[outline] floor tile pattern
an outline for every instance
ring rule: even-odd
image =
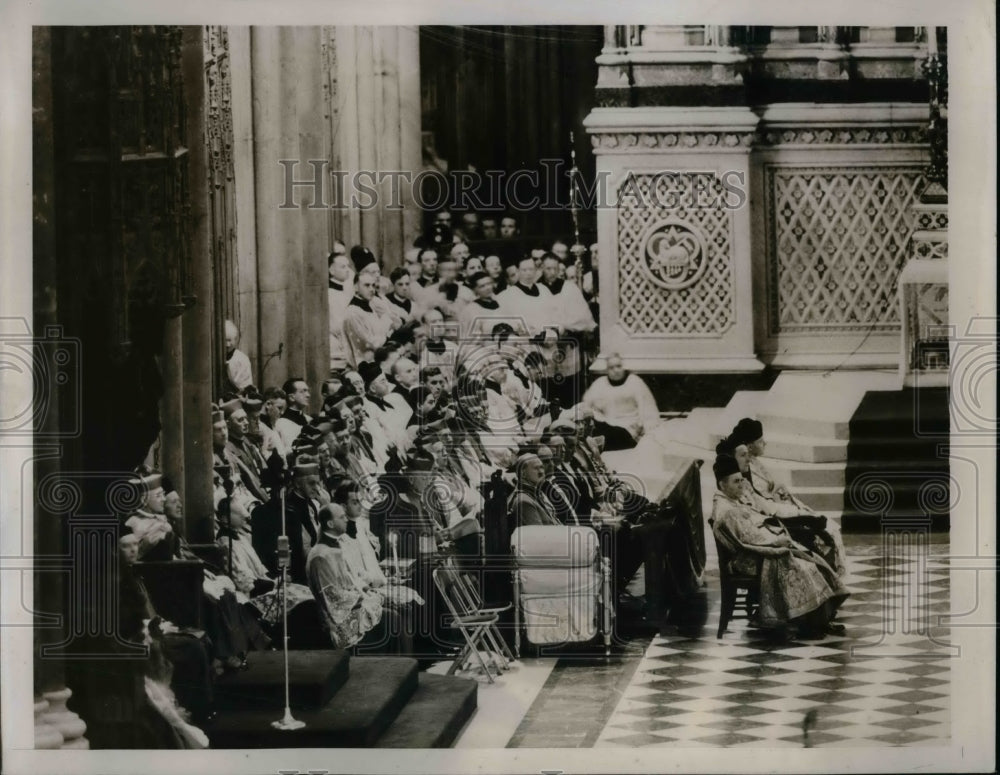
[[[830,747],[940,745],[950,738],[950,661],[955,655],[948,643],[948,630],[936,624],[937,617],[949,613],[948,543],[907,540],[898,541],[872,536],[850,543],[846,584],[853,593],[838,615],[847,633],[818,640],[779,641],[737,619],[720,641],[716,638],[719,593],[717,571],[707,574],[707,617],[702,627],[672,633],[669,627],[652,641],[595,744],[599,747]]]

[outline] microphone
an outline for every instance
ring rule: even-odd
[[[284,535],[278,537],[278,546],[277,550],[278,558],[278,568],[288,568],[290,565],[290,546],[288,537]]]

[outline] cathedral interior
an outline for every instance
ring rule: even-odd
[[[54,559],[35,569],[35,739],[37,748],[824,748],[946,746],[952,737],[949,547],[953,489],[949,456],[947,27],[548,26],[496,27],[51,26],[32,29],[33,330],[53,333],[49,402],[35,429],[34,552]]]

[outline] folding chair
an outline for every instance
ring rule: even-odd
[[[469,613],[492,614],[499,615],[511,609],[512,603],[500,606],[489,607],[485,606],[476,580],[469,572],[463,571],[456,565],[453,558],[448,557],[443,560],[443,565],[454,571],[458,582],[454,588],[455,593],[460,597],[464,611]],[[516,659],[507,646],[506,641],[500,632],[496,622],[486,630],[485,639],[489,644],[494,655],[502,660],[501,669],[509,669],[510,663]]]
[[[466,643],[454,660],[447,674],[451,675],[464,666],[474,656],[490,682],[494,683],[494,675],[480,651],[483,646],[492,653],[498,652],[493,641],[491,630],[496,626],[498,619],[498,612],[490,609],[480,610],[469,604],[469,592],[461,573],[447,560],[433,571],[432,575],[435,586],[446,604],[451,618],[447,625],[451,628],[459,630]]]

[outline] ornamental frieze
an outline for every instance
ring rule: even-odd
[[[768,129],[758,132],[599,132],[591,135],[592,148],[597,152],[641,152],[656,149],[686,150],[691,149],[727,149],[767,146],[882,145],[925,145],[927,141],[926,127],[917,125],[900,127],[870,126],[774,129]]]
[[[591,135],[592,147],[597,151],[607,150],[618,151],[644,151],[657,148],[674,148],[682,150],[696,148],[732,148],[753,146],[754,134],[750,132],[737,133],[733,132],[645,132],[643,133],[600,133]]]

